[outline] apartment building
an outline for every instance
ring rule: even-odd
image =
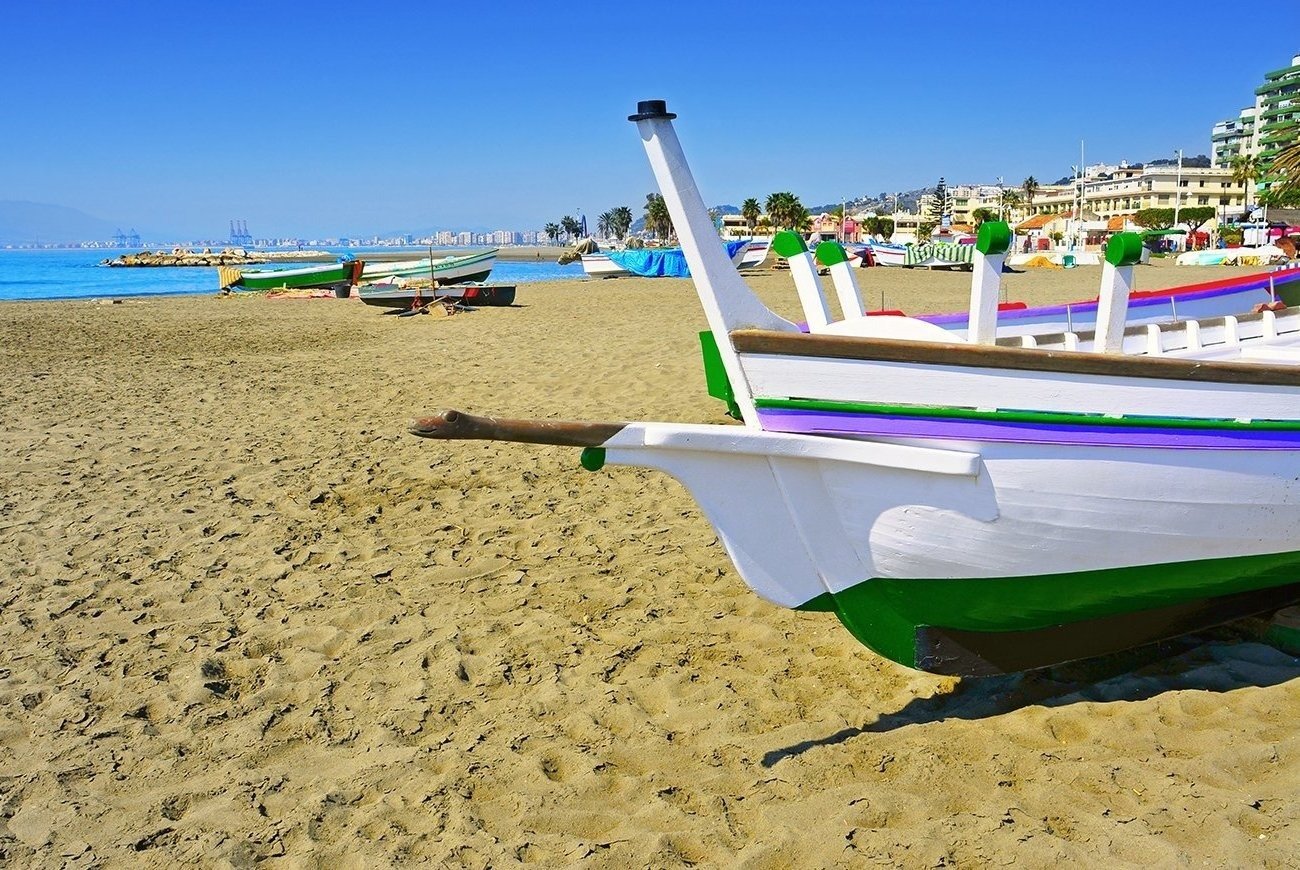
[[[1230,167],[1232,160],[1239,156],[1248,156],[1255,152],[1254,139],[1256,130],[1257,112],[1256,106],[1252,105],[1241,110],[1237,118],[1220,121],[1213,126],[1211,137],[1211,166],[1217,168]]]
[[[1255,90],[1254,104],[1241,110],[1237,118],[1217,122],[1211,130],[1213,167],[1229,166],[1233,158],[1238,156],[1257,157],[1266,163],[1283,147],[1296,141],[1300,136],[1297,125],[1300,121],[1300,53],[1291,59],[1291,65],[1265,73],[1263,84]]]
[[[1214,207],[1223,218],[1238,216],[1244,209],[1244,188],[1233,181],[1231,168],[1223,167],[1198,168],[1161,165],[1148,167],[1136,166],[1103,167],[1111,171],[1083,177],[1081,200],[1079,184],[1043,187],[1034,198],[1033,214],[1061,214],[1076,215],[1082,207],[1083,219],[1094,220],[1134,214],[1141,209],[1204,206]]]
[[[1296,124],[1300,119],[1300,54],[1292,58],[1291,65],[1265,74],[1265,83],[1255,90],[1258,119],[1256,138],[1257,146],[1256,154],[1265,164],[1283,147],[1297,140]]]

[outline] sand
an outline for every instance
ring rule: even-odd
[[[1224,630],[1169,649],[1170,658],[1123,658],[1041,674],[965,682],[911,672],[865,650],[829,615],[778,610],[749,593],[683,487],[660,473],[618,468],[585,473],[576,450],[489,443],[436,444],[403,434],[409,416],[441,408],[567,419],[720,422],[721,405],[706,395],[695,339],[704,321],[688,281],[623,279],[522,285],[516,305],[436,318],[388,318],[353,301],[188,298],[0,305],[0,864],[25,867],[209,867],[558,866],[983,866],[1001,864],[1292,866],[1300,849],[1300,662],[1280,651]],[[967,276],[875,270],[860,273],[872,299],[887,280],[886,304],[912,311],[960,308]],[[1009,295],[1036,303],[1086,297],[1095,290],[1099,268],[1008,275]],[[1237,272],[1142,267],[1140,288],[1210,279]],[[788,272],[755,279],[773,306],[796,314]]]

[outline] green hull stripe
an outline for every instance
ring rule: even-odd
[[[778,398],[755,398],[755,405],[760,408],[825,411],[851,414],[898,415],[979,420],[988,421],[1179,429],[1203,429],[1249,431],[1300,431],[1300,420],[1240,420],[1220,418],[1199,418],[1144,416],[1137,415],[1116,417],[1093,413],[1047,412],[1015,410],[981,410],[957,407],[868,403],[843,401]]]
[[[293,276],[276,276],[270,273],[254,275],[246,272],[240,278],[239,285],[247,289],[277,289],[284,286],[291,287],[310,286],[325,283],[335,283],[347,280],[350,275],[351,265],[347,264],[332,269]]]
[[[991,632],[1038,629],[1124,613],[1131,613],[1203,599],[1283,585],[1300,580],[1300,552],[1294,552],[1037,576],[981,579],[871,579],[837,593],[824,593],[795,609],[807,611],[832,611],[859,641],[883,656],[910,667],[916,667],[915,631],[919,626]]]

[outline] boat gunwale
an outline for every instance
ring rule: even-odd
[[[952,366],[1086,375],[1267,386],[1300,387],[1300,366],[1141,356],[1121,356],[1050,349],[1009,347],[956,343],[798,333],[753,329],[732,330],[729,337],[736,353]]]

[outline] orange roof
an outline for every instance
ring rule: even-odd
[[[1040,214],[1027,219],[1016,226],[1017,231],[1041,229],[1051,222],[1058,218],[1058,214]]]

